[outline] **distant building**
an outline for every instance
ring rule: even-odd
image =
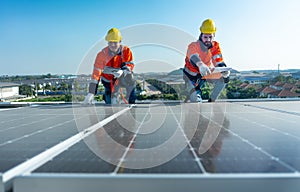
[[[243,89],[248,89],[252,88],[257,92],[259,92],[263,89],[261,85],[254,84],[250,84],[243,82],[245,83],[242,83],[239,87]]]
[[[281,75],[285,77],[291,77],[293,75],[289,72],[280,72],[280,76]]]
[[[300,97],[300,94],[296,93],[297,87],[298,86],[294,85],[288,83],[276,82],[276,83],[266,87],[260,92],[260,96],[262,96],[270,98],[291,98]]]
[[[16,98],[18,97],[19,93],[19,84],[4,82],[0,82],[0,100],[2,101],[11,99]]]
[[[230,77],[229,75],[230,79],[240,79],[241,75],[242,74],[238,71],[234,69],[233,68],[230,72]]]
[[[300,71],[298,72],[296,72],[291,74],[293,78],[298,79],[300,79]]]
[[[183,79],[183,75],[167,75],[169,76],[160,79],[160,81],[167,83],[165,84],[174,85],[180,85],[185,83]]]
[[[250,74],[243,74],[240,76],[240,80],[244,82],[246,81],[250,83],[248,84],[260,84],[267,83],[269,81],[270,77],[268,76],[265,75],[267,74],[263,74],[257,73],[259,74],[252,73],[248,73]]]

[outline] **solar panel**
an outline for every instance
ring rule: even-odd
[[[189,103],[167,103],[160,102],[130,106],[110,106],[98,105],[89,107],[65,105],[27,107],[4,111],[0,111],[0,133],[0,171],[2,175],[2,189],[13,186],[13,191],[132,191],[202,191],[300,191],[300,161],[299,101],[280,101],[266,102],[222,102],[197,104]],[[37,166],[27,167],[23,163],[42,162]],[[22,171],[14,172],[17,168],[22,168]]]
[[[78,133],[78,127],[82,128],[80,124],[76,125],[75,117],[76,113],[72,111],[77,108],[77,106],[65,105],[60,106],[47,106],[27,107],[1,111],[0,121],[1,125],[0,130],[0,171],[2,174],[1,179],[4,183],[12,179],[19,172],[14,170],[19,164],[23,163],[50,148],[66,140],[72,136]],[[108,109],[104,112],[105,107],[99,108],[98,112],[91,115],[86,111],[90,111],[88,107],[80,107],[82,112],[83,112],[82,117],[77,118],[79,122],[84,122],[85,129],[86,128],[92,125],[89,117],[88,120],[83,119],[91,116],[98,119],[104,119],[108,115],[115,113],[118,109],[116,108],[113,110]],[[1,190],[4,190],[5,186],[1,186]]]

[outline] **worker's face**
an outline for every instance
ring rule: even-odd
[[[110,50],[111,51],[115,53],[117,53],[120,47],[121,43],[122,42],[108,42],[108,46]]]
[[[211,46],[214,36],[214,34],[202,34],[202,38],[201,36],[202,41],[205,45],[209,47],[210,46]]]

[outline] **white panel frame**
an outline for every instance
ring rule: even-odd
[[[34,170],[55,157],[80,141],[94,132],[119,116],[130,110],[134,105],[131,105],[127,107],[116,113],[89,127],[74,135],[62,142],[61,142],[54,146],[18,165],[10,169],[3,173],[0,173],[0,192],[5,192],[9,190],[11,190],[14,177],[18,176],[19,175],[30,174],[30,172]]]
[[[5,190],[5,188],[2,177],[2,173],[0,173],[0,192],[4,192]]]
[[[151,192],[156,191],[189,192],[201,191],[208,192],[215,192],[219,191],[226,192],[240,191],[247,192],[261,191],[266,192],[300,192],[300,173],[282,174],[123,174],[119,175],[109,174],[62,174],[38,173],[29,175],[21,176],[16,177],[14,181],[14,192],[80,192],[84,191],[95,192],[119,191],[126,192]]]

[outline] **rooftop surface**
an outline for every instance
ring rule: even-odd
[[[91,106],[71,105],[34,105],[17,108],[0,109],[0,191],[32,192],[39,191],[47,192],[70,191],[120,191],[124,192],[145,191],[262,191],[300,191],[300,101],[274,101],[252,102],[243,102],[222,102],[197,104],[189,103],[167,103],[159,102],[146,104],[111,106],[107,106],[100,104]]]

